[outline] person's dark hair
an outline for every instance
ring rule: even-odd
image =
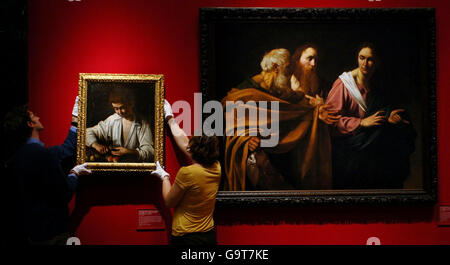
[[[372,51],[372,53],[376,60],[378,60],[377,48],[376,48],[375,44],[374,44],[370,42],[363,42],[359,44],[357,48],[357,57],[359,53],[363,48],[370,48]]]
[[[209,136],[204,135],[200,136],[194,136],[189,139],[188,149],[191,154],[193,159],[200,164],[206,166],[210,166],[214,164],[218,160],[219,156],[219,142],[218,138],[214,135],[215,136]]]
[[[31,121],[28,104],[23,105],[15,107],[5,115],[3,122],[3,128],[2,128],[4,136],[9,138],[5,139],[14,139],[20,143],[24,142],[30,137],[32,132],[32,128],[28,126],[28,122],[32,122]]]
[[[371,79],[370,80],[370,85],[380,92],[377,93],[386,93],[386,91],[382,92],[380,91],[387,89],[387,86],[383,85],[384,79],[384,77],[388,74],[389,74],[384,67],[382,67],[383,63],[381,57],[382,59],[382,53],[381,48],[383,47],[379,46],[377,47],[374,43],[365,41],[367,42],[362,42],[357,46],[356,53],[356,57],[357,59],[360,52],[363,48],[370,48],[375,61],[375,71],[374,71]]]
[[[301,57],[302,54],[306,49],[311,48],[315,49],[317,53],[318,51],[318,47],[315,45],[311,43],[307,43],[297,48],[291,57],[289,69],[291,74],[294,72],[298,62]]]
[[[2,139],[7,139],[5,148],[4,153],[2,159],[8,159],[16,150],[20,145],[27,141],[27,139],[31,136],[32,128],[28,126],[28,122],[31,122],[28,104],[17,106],[4,115],[2,123]]]
[[[109,96],[109,103],[121,103],[128,106],[134,106],[134,95],[130,90],[122,87],[116,86],[112,88],[112,89]]]

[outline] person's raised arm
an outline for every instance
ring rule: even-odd
[[[185,132],[180,128],[174,117],[170,103],[166,100],[164,102],[164,115],[175,141],[177,145],[183,152],[185,154],[190,158],[191,158],[191,154],[188,152],[187,148],[189,143],[189,139]]]
[[[78,114],[78,106],[79,98],[77,95],[72,111],[72,115],[71,126],[69,132],[64,141],[61,145],[51,147],[50,149],[56,156],[60,161],[61,161],[76,154],[77,136]]]
[[[79,109],[79,96],[76,96],[75,102],[72,111],[72,126],[77,127],[78,123]]]

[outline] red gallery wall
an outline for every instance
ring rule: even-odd
[[[450,205],[450,164],[445,162],[450,155],[448,135],[450,131],[449,116],[450,80],[445,77],[450,68],[450,55],[446,48],[450,46],[450,2],[434,0],[386,0],[378,1],[360,0],[256,1],[238,0],[234,1],[204,0],[179,1],[171,0],[29,0],[29,95],[31,107],[40,116],[45,128],[41,138],[47,145],[54,145],[62,142],[69,127],[73,101],[78,92],[78,73],[140,73],[165,74],[166,97],[169,101],[186,100],[193,104],[193,93],[199,91],[199,7],[436,7],[437,50],[438,140],[439,201],[436,206],[402,207],[310,207],[231,209],[216,208],[217,236],[220,244],[365,244],[368,237],[378,237],[382,244],[450,244],[450,227],[438,226],[438,213],[440,205]],[[76,233],[82,244],[167,244],[167,231],[136,231],[137,209],[146,208],[154,204],[160,209],[167,223],[171,222],[170,211],[162,207],[159,182],[151,178],[114,178],[82,179],[79,193],[71,205],[78,222]],[[165,156],[169,173],[174,176],[184,160],[175,149],[172,140],[166,136],[166,151]]]

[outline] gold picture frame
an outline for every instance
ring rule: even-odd
[[[79,114],[77,144],[77,164],[88,163],[88,168],[95,172],[126,172],[143,173],[155,170],[157,161],[164,165],[164,115],[163,111],[164,101],[164,79],[163,75],[155,74],[120,74],[98,73],[79,73]],[[86,140],[88,129],[93,127],[100,122],[117,114],[109,102],[110,96],[112,90],[121,91],[130,95],[133,99],[133,115],[135,118],[132,126],[139,121],[142,125],[140,132],[149,132],[143,130],[144,127],[149,128],[151,133],[150,137],[153,145],[153,158],[150,154],[146,160],[142,160],[140,156],[133,161],[128,160],[120,161],[124,156],[114,156],[107,153],[101,153],[86,145]],[[129,139],[124,139],[122,135],[119,140],[128,144]],[[111,154],[115,147],[109,147],[109,153]],[[130,129],[130,136],[132,130],[138,129]]]

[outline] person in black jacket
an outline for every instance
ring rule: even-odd
[[[16,220],[11,238],[9,244],[65,244],[69,236],[69,212],[68,205],[76,189],[78,182],[78,176],[91,173],[86,164],[75,166],[68,175],[63,169],[62,165],[63,161],[71,158],[75,154],[76,144],[78,113],[78,96],[72,114],[72,125],[63,145],[46,148],[39,138],[40,133],[44,128],[38,116],[28,109],[27,105],[15,108],[6,115],[3,125],[5,134],[10,140],[9,156],[4,167],[7,173],[6,179],[10,189],[11,205],[15,205],[12,219]]]

